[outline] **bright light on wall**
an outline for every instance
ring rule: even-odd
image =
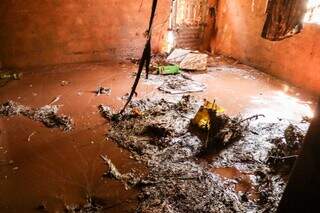
[[[305,14],[304,22],[307,23],[315,23],[320,24],[320,0],[308,0],[307,11],[306,16]]]
[[[168,30],[167,39],[167,52],[169,52],[174,48],[175,38],[174,32],[170,30],[169,32]]]

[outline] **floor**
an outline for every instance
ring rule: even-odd
[[[59,96],[60,100],[56,104],[61,105],[61,113],[69,115],[74,119],[75,127],[71,132],[65,133],[58,129],[48,129],[40,123],[21,117],[0,118],[0,208],[4,212],[33,212],[42,206],[51,212],[60,212],[69,204],[85,202],[86,197],[96,197],[104,201],[105,205],[109,212],[133,212],[137,204],[136,198],[137,192],[133,190],[125,190],[122,183],[101,177],[107,168],[99,156],[106,153],[122,173],[134,168],[143,171],[143,166],[131,159],[126,151],[118,147],[106,138],[108,125],[96,109],[99,104],[106,104],[118,111],[125,102],[121,97],[130,91],[136,66],[130,63],[92,63],[83,64],[65,65],[24,70],[23,80],[12,81],[0,89],[0,103],[12,100],[28,106],[39,107],[46,105]],[[207,89],[203,92],[192,94],[201,99],[215,100],[218,104],[224,108],[227,114],[248,116],[256,114],[264,114],[266,119],[272,121],[283,118],[295,120],[301,120],[303,116],[312,117],[315,104],[313,96],[272,77],[241,64],[211,66],[207,72],[190,74],[195,81],[205,82]],[[157,84],[144,79],[138,89],[138,98],[159,95],[166,95],[157,90]],[[94,92],[98,86],[110,87],[112,91],[110,96],[104,95],[96,96]],[[71,82],[65,86],[62,81]]]

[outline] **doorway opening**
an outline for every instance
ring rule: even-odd
[[[208,0],[173,0],[171,6],[171,12],[169,24],[168,39],[167,38],[168,46],[169,50],[173,48],[180,48],[196,50],[200,49],[200,48],[205,36],[206,28],[208,25],[208,19],[209,11]]]

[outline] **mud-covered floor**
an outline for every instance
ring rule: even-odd
[[[130,89],[136,67],[129,63],[100,63],[98,64],[77,64],[24,70],[24,76],[22,80],[9,82],[6,86],[0,88],[0,103],[11,100],[30,107],[41,107],[52,102],[57,97],[61,98],[54,104],[61,105],[60,112],[70,116],[74,122],[74,127],[72,131],[64,132],[58,129],[51,129],[44,127],[42,123],[34,121],[24,117],[5,117],[0,119],[0,208],[4,212],[32,212],[45,209],[50,212],[61,211],[73,204],[85,203],[88,196],[93,197],[102,202],[107,212],[133,212],[138,206],[137,193],[135,189],[126,190],[121,182],[101,177],[107,168],[100,155],[107,155],[122,173],[128,172],[133,168],[140,171],[147,170],[143,165],[130,158],[129,152],[119,147],[113,142],[106,138],[108,123],[99,113],[97,107],[101,104],[106,104],[117,110],[125,103],[123,97]],[[265,114],[264,122],[274,122],[280,119],[286,119],[297,122],[301,121],[303,116],[311,116],[314,103],[311,96],[283,82],[243,65],[218,65],[209,68],[206,73],[196,73],[191,75],[194,80],[205,83],[207,87],[204,92],[192,93],[196,98],[214,100],[226,110],[226,114],[233,116],[241,113],[244,117],[256,114]],[[158,91],[159,77],[152,77],[148,80],[143,80],[139,87],[137,99],[151,97],[182,96],[180,95],[171,95]],[[242,175],[236,169],[228,167],[221,169],[213,169],[212,172],[226,178],[236,178]],[[104,95],[96,96],[93,92],[99,86],[110,87],[111,91],[110,95]],[[211,164],[212,158],[209,154],[206,158],[207,163]],[[238,185],[240,188],[249,186]]]

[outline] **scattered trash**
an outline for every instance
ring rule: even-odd
[[[236,141],[238,141],[244,136],[244,132],[247,132],[248,128],[248,124],[245,124],[245,121],[255,118],[254,116],[247,119],[241,119],[241,117],[230,118],[224,114],[223,115],[224,109],[220,107],[214,102],[212,103],[205,100],[203,104],[195,116],[192,120],[193,127],[192,130],[197,130],[194,133],[198,135],[203,142],[203,147],[202,149],[204,153],[213,151],[217,151],[222,148],[224,148],[229,145]]]
[[[176,65],[173,65],[169,66],[162,66],[158,67],[158,73],[162,75],[172,75],[179,74],[180,72],[179,67]]]
[[[204,104],[201,106],[199,110],[195,116],[192,120],[192,123],[202,129],[209,130],[212,122],[213,124],[214,122],[215,121],[210,119],[213,117],[209,114],[213,113],[217,113],[216,114],[225,112],[224,111],[224,109],[219,106],[214,102],[212,103],[206,100],[204,100]]]
[[[22,78],[23,74],[21,73],[12,72],[4,71],[0,71],[0,87],[5,86],[9,81],[14,80],[20,80]]]
[[[28,140],[26,141],[30,142],[31,141],[31,137],[37,133],[38,132],[33,131],[35,132],[33,132],[28,136]]]
[[[58,96],[49,103],[48,105],[51,105],[59,101],[61,97],[61,95]]]
[[[222,179],[206,170],[192,160],[201,152],[202,142],[188,131],[188,127],[192,117],[196,112],[200,104],[189,96],[185,96],[179,101],[175,102],[167,101],[163,99],[151,101],[142,100],[135,102],[127,109],[127,116],[119,121],[113,123],[109,135],[113,139],[120,145],[130,150],[136,159],[146,162],[150,170],[148,176],[136,178],[135,187],[141,187],[140,202],[137,212],[157,212],[161,211],[170,212],[227,212],[232,210],[239,211],[243,209],[235,191],[224,186]],[[136,117],[131,116],[132,109],[137,108],[144,113],[142,116]],[[126,181],[118,172],[113,172],[114,176]],[[114,170],[112,165],[109,165],[109,172]]]
[[[70,81],[66,81],[64,80],[60,82],[61,87],[62,86],[66,86],[72,83]]]
[[[122,100],[127,101],[129,97],[129,93],[127,93],[120,98]]]
[[[199,53],[189,53],[183,60],[180,64],[180,69],[187,70],[201,71],[205,71],[207,68],[208,56],[207,54]]]
[[[96,91],[95,90],[96,96],[105,95],[110,95],[111,91],[111,88],[99,87],[98,87]]]
[[[7,116],[18,116],[22,115],[27,117],[33,120],[42,122],[44,125],[50,128],[59,128],[65,131],[68,131],[72,129],[72,120],[70,117],[63,115],[57,115],[59,108],[58,106],[54,105],[47,105],[43,107],[36,109],[21,105],[13,101],[8,101],[0,106],[0,117]]]
[[[186,76],[171,76],[168,78],[164,79],[164,83],[160,86],[158,88],[159,90],[172,94],[182,94],[196,92],[201,92],[205,90],[206,89],[206,85],[202,83],[191,80],[187,78],[184,77]]]

